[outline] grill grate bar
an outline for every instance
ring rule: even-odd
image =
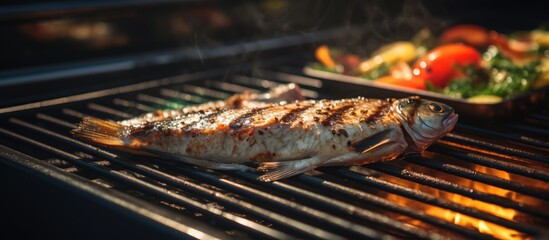
[[[153,103],[159,105],[163,105],[161,106],[172,108],[181,107],[183,106],[178,106],[173,102],[166,99],[161,98],[153,96],[146,94],[140,93],[137,95],[137,99],[148,103]],[[132,117],[127,117],[130,118]]]
[[[208,101],[208,99],[202,97],[181,92],[176,90],[163,88],[161,89],[160,90],[160,95],[167,97],[185,100],[186,101],[194,103],[202,103]]]
[[[0,129],[0,133],[7,135],[33,145],[37,147],[57,155],[70,162],[80,167],[85,168],[98,173],[107,178],[119,182],[130,185],[136,188],[154,195],[169,199],[185,205],[191,206],[199,210],[211,213],[212,214],[226,219],[233,223],[237,223],[247,228],[260,234],[280,239],[295,239],[293,237],[277,230],[267,227],[231,213],[219,209],[183,196],[171,192],[166,189],[159,187],[123,173],[121,172],[109,169],[94,162],[86,162],[79,157],[42,143],[26,137],[1,128]],[[37,129],[41,129],[41,128],[28,123],[25,123]]]
[[[124,112],[119,111],[115,109],[101,105],[94,103],[91,103],[87,104],[87,106],[88,108],[93,110],[110,114],[120,118],[130,118],[133,116]]]
[[[257,78],[253,78],[245,76],[240,75],[238,76],[231,76],[232,81],[241,85],[243,85],[253,87],[259,87],[267,89],[274,86],[281,84],[270,80],[264,80],[266,79],[258,80],[262,83],[248,83],[254,79],[254,80]],[[307,89],[301,86],[300,90],[301,94],[305,97],[311,99],[315,99],[319,97],[319,93],[316,91]],[[265,86],[270,86],[268,87],[263,87]]]
[[[496,144],[485,142],[479,139],[476,139],[462,135],[452,132],[446,135],[444,139],[451,140],[454,142],[464,142],[468,144],[479,146],[488,149],[512,155],[526,158],[542,162],[549,163],[549,158],[540,155],[524,150],[506,146],[500,144]]]
[[[199,95],[213,98],[218,99],[226,99],[230,97],[231,97],[231,95],[227,93],[215,90],[208,88],[192,85],[184,85],[181,89],[186,92],[189,92],[194,93]]]
[[[307,86],[315,88],[319,88],[322,87],[322,81],[312,78],[291,74],[280,72],[262,69],[253,72],[253,77],[258,77],[270,79],[276,79],[280,81],[296,83],[302,86]]]
[[[373,204],[382,208],[414,218],[436,226],[451,230],[460,234],[477,239],[489,238],[490,237],[473,230],[466,228],[460,226],[438,218],[427,215],[423,212],[411,209],[372,194],[326,180],[309,176],[310,175],[300,175],[295,177],[300,180],[299,181],[318,188],[320,189],[324,189],[330,192],[336,192],[350,196],[360,200],[366,200],[369,204]]]
[[[51,122],[56,124],[67,128],[73,129],[77,126],[74,124],[60,119],[41,113],[37,113],[36,116],[37,118],[42,120]]]
[[[214,80],[205,80],[205,85],[209,87],[214,87],[221,90],[236,93],[241,93],[246,91],[256,93],[260,92],[259,91],[259,90],[252,88],[250,88],[245,86],[232,83]]]
[[[141,111],[146,112],[151,112],[157,109],[154,108],[146,105],[145,105],[133,102],[129,100],[125,99],[118,98],[114,98],[113,100],[113,104],[129,108],[134,108]]]
[[[549,130],[545,130],[545,129],[533,126],[523,124],[513,123],[507,123],[509,124],[504,124],[503,127],[510,129],[514,129],[526,132],[534,133],[538,135],[542,135],[546,137],[549,136]]]
[[[454,157],[469,162],[505,171],[540,180],[545,181],[549,181],[549,173],[544,172],[539,170],[522,165],[496,159],[492,157],[479,154],[475,153],[471,153],[455,151],[449,148],[438,145],[434,145],[428,150],[432,151],[445,154],[445,155]]]
[[[549,192],[541,190],[531,188],[527,186],[505,179],[493,176],[475,171],[462,167],[450,164],[443,163],[432,159],[426,159],[420,156],[415,156],[406,158],[407,161],[415,164],[427,167],[449,173],[466,178],[489,184],[495,186],[506,189],[525,194],[549,201]]]
[[[69,116],[74,117],[81,119],[87,117],[93,117],[90,115],[86,114],[73,110],[74,109],[63,108],[62,111],[62,113]]]
[[[456,193],[475,199],[505,207],[517,210],[545,219],[549,219],[549,214],[545,210],[541,210],[537,208],[528,206],[505,198],[494,195],[483,193],[470,188],[466,187],[441,179],[436,178],[417,172],[406,169],[394,167],[386,164],[369,164],[368,168],[381,172],[405,179],[422,184],[444,190],[450,192]]]
[[[541,147],[549,148],[549,142],[537,139],[524,136],[523,135],[510,132],[504,132],[491,130],[484,128],[476,127],[471,125],[463,124],[459,123],[457,126],[458,129],[463,129],[477,133],[480,133],[489,135],[496,136],[513,140],[530,144]]]
[[[235,74],[230,76],[232,82],[244,85],[259,87],[267,89],[268,89],[276,86],[280,84],[269,80],[263,79],[237,74]]]
[[[528,114],[528,118],[529,117],[548,123],[546,122],[549,122],[549,111],[540,111],[540,113],[537,113],[533,112]]]
[[[530,234],[538,234],[537,230],[531,227],[522,225],[522,224],[511,221],[474,208],[467,207],[453,202],[439,198],[439,197],[409,188],[370,176],[364,175],[345,168],[338,168],[337,173],[360,183],[363,183],[380,189],[389,192],[425,203],[464,214],[473,217],[500,225],[509,228]]]

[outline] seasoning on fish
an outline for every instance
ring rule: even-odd
[[[182,161],[214,169],[247,169],[246,163],[259,163],[258,170],[267,172],[258,179],[265,181],[272,181],[288,177],[324,166],[358,165],[381,161],[392,160],[404,154],[423,151],[430,145],[452,130],[458,119],[452,108],[444,104],[422,99],[418,97],[383,100],[358,98],[338,100],[305,100],[244,109],[212,109],[184,114],[166,120],[127,126],[117,122],[86,117],[73,132],[75,136],[102,144],[143,150],[171,156]]]
[[[253,108],[265,106],[275,103],[284,102],[291,102],[297,100],[303,100],[304,96],[302,95],[300,87],[293,83],[273,87],[268,92],[256,93],[247,91],[242,93],[236,94],[225,100],[210,102],[178,109],[160,110],[145,114],[141,116],[123,121],[119,123],[126,126],[133,126],[147,123],[148,122],[156,122],[186,114],[204,112],[210,110],[232,109],[245,108]]]

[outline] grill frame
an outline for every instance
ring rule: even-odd
[[[227,96],[219,93],[222,89],[209,92],[203,88],[182,89],[181,86],[200,85],[212,89],[215,84],[225,83],[224,90],[240,84],[253,89],[275,83],[294,82],[304,87],[309,96],[338,98],[349,85],[316,79],[295,73],[295,64],[303,61],[286,57],[274,60],[259,67],[249,64],[203,71],[58,99],[1,109],[0,122],[11,127],[24,128],[33,133],[33,139],[2,126],[0,130],[2,136],[20,140],[59,157],[80,169],[95,172],[109,180],[130,185],[143,192],[148,192],[177,204],[193,208],[213,219],[231,220],[230,228],[250,230],[244,237],[255,238],[291,238],[295,237],[335,239],[339,237],[346,238],[382,238],[386,233],[374,225],[391,226],[389,233],[396,237],[407,236],[417,238],[441,239],[445,236],[418,228],[413,228],[360,206],[348,206],[340,199],[331,199],[310,190],[296,188],[301,185],[336,191],[355,198],[369,200],[369,204],[420,220],[464,237],[489,240],[489,236],[441,220],[388,201],[362,189],[354,189],[337,181],[337,177],[359,184],[397,194],[425,203],[446,208],[521,231],[540,238],[549,236],[546,230],[531,225],[512,222],[472,208],[467,207],[383,180],[341,167],[322,168],[318,171],[327,175],[322,177],[302,175],[275,183],[263,183],[256,180],[254,173],[210,171],[192,168],[187,169],[188,165],[174,164],[155,161],[140,163],[118,153],[75,140],[63,133],[50,130],[46,127],[56,125],[55,129],[68,129],[75,124],[59,118],[51,111],[73,120],[84,115],[79,109],[99,113],[120,119],[130,115],[116,108],[125,107],[143,112],[152,108],[146,104],[154,102],[159,105],[170,103],[161,101],[167,95],[182,97],[189,96],[191,91],[203,92],[201,97]],[[196,238],[206,239],[210,237],[231,238],[240,235],[231,235],[211,226],[202,226],[190,217],[172,212],[164,213],[169,219],[184,218],[182,222],[168,223],[158,220],[157,209],[137,198],[108,189],[101,185],[75,177],[43,161],[0,144],[1,156],[8,165],[54,181],[82,194],[94,196],[98,202],[109,202],[112,209],[121,209],[134,217],[148,219],[148,224],[183,238],[206,234]],[[417,172],[382,163],[369,165],[365,168],[446,191],[501,205],[545,219],[549,219],[548,213],[519,203],[483,193]],[[525,142],[538,144],[524,148],[520,146],[507,147],[502,143],[494,144],[453,132],[442,140],[460,144],[469,144],[484,150],[494,152],[515,158],[544,163],[546,159],[536,153],[547,153],[537,149],[547,143],[526,138]],[[470,175],[478,181],[518,191],[536,197],[546,197],[540,190],[525,188],[521,185],[486,174],[479,174],[459,166],[424,161],[421,156],[406,157],[407,162],[455,175]],[[541,181],[547,181],[549,174],[539,169],[500,160],[482,153],[463,156],[464,152],[455,150],[444,157],[470,160],[477,164],[487,166],[521,175],[527,175]],[[40,142],[36,139],[51,138],[87,154],[91,154],[102,161],[89,161],[85,158]],[[230,212],[236,208],[236,212],[244,212],[277,225],[277,229],[267,227]],[[205,198],[212,202],[224,204],[222,210],[176,192],[190,193],[195,197]],[[121,201],[140,206],[144,209],[156,209],[149,215],[123,204],[113,204]],[[160,96],[148,95],[148,91],[167,88],[177,86],[177,92],[164,91]],[[305,199],[311,206],[285,199],[280,196],[286,194],[298,199]],[[497,133],[491,136],[517,141],[517,135]],[[287,217],[288,213],[276,213],[276,206],[291,211],[290,216],[301,215],[297,220]],[[314,225],[315,219],[330,224],[321,228]],[[438,154],[449,147],[436,145],[434,153]],[[112,169],[113,165],[125,167],[131,173]],[[459,123],[466,129],[477,129],[480,127]],[[343,212],[351,212],[348,220],[341,217]],[[275,208],[268,209],[265,202],[273,204]],[[365,226],[356,223],[360,220],[368,222]],[[105,101],[111,101],[112,105],[103,106]],[[134,96],[137,100],[127,100],[128,96]],[[209,187],[200,186],[199,182],[206,183]]]

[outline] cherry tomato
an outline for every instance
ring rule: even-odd
[[[392,76],[384,76],[373,81],[375,82],[388,83],[386,84],[398,85],[398,86],[410,88],[424,90],[426,89],[425,82],[425,80],[421,78],[413,77],[409,79],[401,78],[396,78]]]
[[[446,44],[433,49],[418,59],[414,65],[412,72],[415,77],[421,78],[439,88],[443,88],[447,85],[449,81],[458,76],[462,76],[464,74],[455,66],[464,66],[472,64],[478,67],[481,57],[480,53],[474,48],[470,46],[462,44]]]
[[[489,35],[487,29],[477,25],[467,24],[463,24],[461,25],[457,25],[453,27],[446,29],[441,35],[440,40],[442,43],[446,43],[463,42],[476,47],[486,47],[489,43]]]

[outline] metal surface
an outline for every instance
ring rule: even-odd
[[[412,238],[439,239],[453,238],[492,239],[497,236],[458,224],[441,213],[450,211],[538,239],[549,238],[545,227],[549,219],[547,182],[549,178],[547,109],[538,109],[521,118],[486,126],[460,122],[452,133],[431,147],[422,156],[409,156],[392,162],[371,164],[358,167],[325,167],[313,172],[270,183],[258,181],[256,172],[214,171],[180,163],[132,154],[119,149],[93,145],[73,138],[70,133],[83,116],[91,116],[119,120],[161,108],[173,108],[224,98],[240,91],[262,91],[277,84],[295,82],[303,88],[306,96],[312,98],[334,98],[344,95],[355,96],[343,90],[351,85],[340,84],[338,88],[324,80],[308,77],[289,59],[286,64],[260,68],[244,67],[236,71],[217,69],[150,81],[37,103],[0,109],[0,162],[66,185],[73,191],[93,196],[100,202],[113,203],[112,207],[181,238],[211,239],[215,238],[228,239],[408,239]],[[517,217],[509,218],[480,207],[445,196],[452,196],[515,211]],[[441,214],[428,210],[440,209]]]

